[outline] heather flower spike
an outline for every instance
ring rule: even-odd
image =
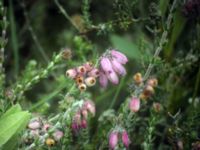
[[[132,112],[138,112],[140,108],[140,99],[136,98],[138,97],[134,97],[130,100],[129,107]]]
[[[110,133],[109,138],[109,145],[110,149],[114,150],[116,147],[118,143],[118,132],[113,131],[113,132]]]
[[[123,131],[122,134],[122,141],[126,148],[128,148],[130,143],[129,137],[127,131]]]

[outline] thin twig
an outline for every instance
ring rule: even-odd
[[[70,17],[66,11],[63,7],[58,1],[59,0],[54,0],[55,4],[56,4],[60,11],[65,17],[68,21],[69,19],[69,21],[79,32],[79,28],[77,26]]]
[[[175,8],[175,6],[177,2],[177,0],[174,0],[172,5],[167,19],[166,28],[161,37],[161,39],[159,43],[159,45],[156,50],[155,52],[152,60],[148,67],[146,72],[144,76],[144,81],[147,80],[154,66],[154,65],[153,61],[158,57],[163,48],[163,46],[167,41],[168,32],[171,26],[172,21],[173,17],[173,12]]]

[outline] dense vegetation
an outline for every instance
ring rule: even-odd
[[[19,149],[26,150],[40,150],[46,149],[61,150],[102,150],[111,149],[115,150],[130,149],[158,150],[172,149],[183,150],[200,149],[200,91],[200,0],[81,0],[9,0],[5,1],[0,0],[0,114],[0,149],[5,150]]]

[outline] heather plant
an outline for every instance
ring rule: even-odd
[[[48,149],[57,150],[104,150],[108,149],[113,150],[139,149],[150,150],[166,150],[170,149],[181,150],[200,150],[200,123],[200,112],[198,108],[200,104],[200,62],[200,2],[196,0],[162,0],[158,1],[150,0],[117,0],[105,1],[79,0],[67,1],[62,0],[38,1],[11,0],[7,1],[0,0],[0,26],[1,30],[0,39],[0,149],[5,150],[44,150]]]

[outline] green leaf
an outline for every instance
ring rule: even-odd
[[[26,111],[21,111],[21,109],[20,105],[15,105],[6,112],[0,119],[0,147],[4,144],[15,135],[17,134],[24,129],[30,117],[30,113],[29,113]]]
[[[120,51],[127,55],[129,58],[134,59],[140,59],[141,54],[137,45],[132,42],[131,42],[126,39],[116,35],[112,35],[110,38],[113,46],[119,50]]]

